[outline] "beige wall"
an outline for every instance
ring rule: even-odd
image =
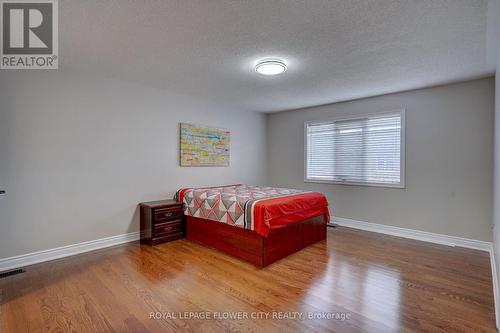
[[[488,4],[487,27],[487,58],[488,62],[496,67],[495,84],[495,109],[494,142],[494,184],[493,207],[493,243],[494,247],[492,255],[494,256],[496,263],[496,271],[492,278],[497,277],[497,281],[494,281],[495,305],[497,328],[500,317],[498,287],[500,275],[499,273],[500,265],[500,79],[497,72],[500,68],[500,6],[500,0],[489,0]]]
[[[498,52],[500,41],[500,0],[490,0],[488,11],[489,16],[488,19],[488,26],[493,33],[490,33],[495,36],[488,42],[489,49],[495,49],[494,56],[497,60],[495,80],[495,124],[494,147],[494,191],[493,214],[494,231],[493,234],[494,250],[493,254],[496,262],[497,275],[497,279],[500,279],[500,78],[499,74],[500,66],[500,52]],[[500,317],[499,300],[498,289],[497,292],[495,301],[497,320],[497,328]],[[500,285],[500,281],[497,280],[497,285]]]
[[[239,113],[197,101],[190,97],[170,94],[164,91],[108,79],[87,77],[59,71],[1,71],[0,80],[0,188],[7,190],[7,195],[0,198],[0,258],[7,257],[130,232],[138,230],[137,204],[141,201],[170,198],[179,187],[241,182],[256,184],[265,183],[266,175],[266,115],[251,112]],[[188,122],[225,127],[231,130],[231,166],[227,168],[220,167],[202,168],[182,168],[178,166],[178,122]]]
[[[494,79],[488,78],[467,82],[393,94],[359,100],[273,114],[268,115],[268,158],[269,180],[273,185],[308,189],[323,192],[333,207],[333,215],[340,217],[486,241],[491,241],[493,162]],[[406,107],[406,189],[304,183],[304,144],[303,125],[305,121],[323,119],[334,116],[344,116],[397,109]]]
[[[494,250],[493,253],[496,263],[497,275],[497,279],[500,279],[500,200],[500,79],[499,75],[500,63],[500,54],[499,54],[496,74],[495,79],[495,119],[494,142],[494,181],[493,224],[494,224],[493,239]],[[498,327],[498,321],[500,318],[499,299],[500,295],[497,294],[495,301],[497,320],[497,329]],[[500,281],[497,281],[499,286],[500,285]]]

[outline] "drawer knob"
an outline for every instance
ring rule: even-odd
[[[165,217],[169,217],[173,216],[173,213],[171,212],[166,213],[164,215]]]

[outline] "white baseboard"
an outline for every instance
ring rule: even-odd
[[[499,284],[497,270],[495,256],[494,248],[493,244],[490,248],[490,258],[492,274],[494,299],[495,311],[496,327],[499,328],[500,313],[499,290]]]
[[[428,242],[451,246],[456,246],[490,252],[492,247],[492,243],[484,241],[470,239],[422,231],[397,227],[348,219],[339,217],[332,217],[332,223],[337,225],[379,233],[406,238]]]
[[[138,240],[140,236],[138,232],[134,232],[125,234],[99,239],[61,247],[22,255],[8,258],[0,259],[0,272],[18,268],[38,263],[57,259],[82,253],[104,248]]]

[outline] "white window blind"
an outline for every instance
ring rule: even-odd
[[[403,187],[404,162],[402,148],[404,148],[404,111],[398,111],[353,119],[321,122],[315,123],[306,123],[306,181],[384,185]]]

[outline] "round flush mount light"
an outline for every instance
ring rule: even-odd
[[[263,75],[277,75],[283,73],[287,70],[287,66],[286,65],[282,60],[276,59],[267,59],[259,61],[255,67],[256,72]]]

